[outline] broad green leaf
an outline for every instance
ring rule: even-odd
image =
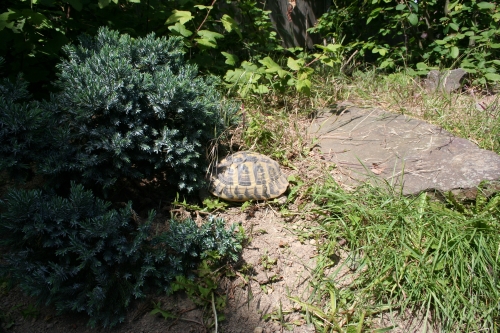
[[[216,39],[225,37],[221,34],[213,31],[205,30],[201,30],[197,32],[198,35],[204,39],[211,40],[209,41],[216,42]]]
[[[256,73],[248,73],[247,77],[249,77],[249,78],[248,82],[250,83],[254,83],[258,81],[261,77],[261,75]]]
[[[459,54],[459,50],[458,47],[454,46],[452,48],[451,46],[450,52],[450,56],[453,58],[457,58]]]
[[[221,52],[221,53],[226,59],[225,63],[232,66],[236,65],[236,64],[239,60],[237,56],[226,52]]]
[[[98,4],[99,8],[103,9],[103,8],[107,7],[110,3],[110,0],[98,0]]]
[[[335,52],[343,46],[339,44],[328,44],[327,46],[319,45],[314,45],[317,47],[325,51],[334,53]]]
[[[295,71],[296,71],[300,70],[301,66],[301,64],[296,60],[291,57],[289,57],[287,61],[287,66],[291,69]]]
[[[177,22],[184,24],[194,18],[191,13],[192,12],[186,11],[182,11],[174,10],[172,15],[168,18],[165,24],[169,24]]]
[[[263,85],[258,85],[257,87],[252,90],[255,92],[261,94],[265,94],[269,92],[269,90],[267,86]]]
[[[333,67],[336,63],[340,63],[342,62],[338,59],[330,57],[321,57],[320,59],[321,63],[322,63],[328,66]]]
[[[409,22],[414,26],[418,24],[418,17],[415,13],[411,13],[408,17]]]
[[[296,89],[301,93],[308,95],[310,94],[311,82],[309,79],[304,79],[302,80],[297,80],[296,85]]]
[[[425,63],[421,62],[420,62],[416,64],[417,69],[420,70],[424,70],[428,69],[428,67]]]
[[[494,59],[496,60],[492,60],[491,62],[497,65],[500,65],[500,60]]]
[[[0,30],[1,32],[4,28],[13,29],[14,23],[15,22],[8,22],[5,20],[1,20],[0,18]]]
[[[239,68],[238,68],[234,70],[228,70],[225,75],[224,78],[224,79],[226,82],[235,83],[239,82],[242,77],[244,76],[245,72],[245,71]]]
[[[406,9],[406,5],[403,3],[404,4],[399,4],[396,6],[396,10],[400,10],[399,11]]]
[[[439,45],[443,45],[447,43],[446,41],[442,40],[435,40],[434,42]]]
[[[198,38],[194,40],[199,44],[199,45],[211,48],[216,48],[217,46],[216,41],[204,38]]]
[[[284,78],[289,72],[283,69],[280,65],[273,61],[270,57],[267,57],[258,61],[265,66],[266,66],[266,68],[265,72],[268,73],[278,73],[279,78]]]
[[[215,48],[217,47],[217,43],[216,39],[224,37],[223,35],[216,32],[205,30],[201,30],[196,33],[202,38],[195,39],[198,43],[199,44],[206,47]]]
[[[477,3],[477,6],[481,9],[491,9],[495,8],[495,4],[494,3],[486,2],[479,2],[481,3]]]
[[[500,48],[500,43],[493,43],[495,44],[490,44],[490,47],[493,48]]]
[[[414,13],[418,13],[419,9],[418,2],[414,1],[409,1],[408,3],[411,8],[412,9]]]
[[[496,73],[488,73],[484,75],[488,80],[496,82],[500,81],[500,75]]]
[[[79,1],[81,0],[66,0],[66,2],[70,4],[72,7],[78,11],[81,11],[82,7],[83,7],[81,2]]]
[[[448,6],[448,10],[451,11],[452,11],[459,2],[461,0],[458,0],[454,2],[449,4]]]
[[[260,68],[256,65],[252,63],[247,61],[243,61],[243,64],[242,62],[241,67],[248,71],[253,72],[257,72],[259,69]]]
[[[276,70],[281,68],[281,66],[276,63],[273,59],[269,57],[265,57],[264,59],[258,61],[269,69],[276,69]]]
[[[380,68],[384,69],[382,68],[393,67],[394,65],[394,61],[391,59],[387,59],[385,60],[380,64]]]
[[[472,68],[468,68],[464,66],[461,67],[468,73],[474,74],[477,73],[477,70],[476,70]]]
[[[139,3],[142,1],[138,0],[127,0],[128,2],[133,3]]]
[[[449,26],[451,28],[456,31],[459,31],[459,27],[458,24],[454,23],[450,23]]]
[[[168,27],[169,30],[175,33],[178,35],[185,37],[188,37],[192,35],[192,31],[189,30],[185,28],[185,26],[179,22],[178,21],[175,25],[171,26]]]
[[[221,21],[226,31],[230,32],[234,30],[239,36],[241,39],[242,37],[241,31],[237,22],[227,14],[224,14],[222,18],[221,17]]]
[[[41,13],[29,10],[31,12],[25,17],[29,17],[32,24],[36,25],[40,25],[43,23],[50,23],[49,19],[44,15]],[[23,13],[24,15],[24,10]]]
[[[209,9],[209,10],[213,9],[213,6],[197,5],[195,5],[193,6],[199,9]]]
[[[314,69],[310,67],[302,67],[300,70],[301,75],[309,75],[314,73]]]
[[[383,48],[380,48],[376,47],[372,49],[372,53],[378,53],[383,56],[385,56],[387,53],[387,49]]]
[[[5,12],[0,14],[0,21],[7,21],[9,20],[9,16],[14,13],[15,12],[13,12],[9,10],[10,11]]]

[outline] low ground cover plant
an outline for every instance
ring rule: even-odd
[[[234,226],[226,230],[224,219],[210,219],[199,228],[193,220],[169,221],[169,230],[156,235],[151,230],[155,214],[152,210],[146,220],[141,219],[133,210],[131,201],[120,210],[111,209],[111,204],[99,199],[80,185],[73,184],[69,198],[64,198],[39,190],[11,190],[0,202],[0,245],[7,248],[0,271],[3,276],[8,276],[27,294],[35,297],[39,304],[55,306],[58,312],[83,312],[89,316],[89,325],[111,327],[123,321],[127,308],[133,300],[144,298],[147,293],[169,292],[171,283],[178,276],[189,276],[197,265],[209,255],[221,262],[227,259],[236,260],[241,248],[242,238],[234,234]]]

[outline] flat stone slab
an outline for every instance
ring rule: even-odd
[[[414,195],[424,191],[452,192],[471,198],[475,197],[477,186],[483,181],[490,181],[496,191],[500,178],[500,156],[494,152],[482,149],[468,140],[456,137],[439,127],[426,122],[372,108],[361,108],[344,104],[337,109],[324,109],[319,111],[308,131],[309,137],[315,138],[325,160],[336,164],[344,176],[341,181],[352,184],[370,179],[385,181],[406,195]]]

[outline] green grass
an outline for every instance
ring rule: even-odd
[[[363,313],[366,327],[370,326],[370,315],[390,309],[404,313],[408,310],[448,332],[496,331],[499,327],[500,295],[500,194],[489,199],[479,196],[477,202],[469,207],[458,204],[451,198],[448,204],[432,201],[425,193],[416,198],[408,198],[366,185],[351,193],[342,190],[332,182],[316,188],[312,199],[318,206],[320,230],[326,241],[320,250],[316,279],[313,283],[324,301],[316,305],[330,307],[332,297],[342,300],[345,308],[355,307],[351,321],[359,321]],[[352,280],[347,288],[334,288],[339,283],[338,264],[332,261],[332,255],[340,249],[339,240],[344,240],[348,255],[343,263],[350,267]],[[329,276],[326,267],[338,266]]]

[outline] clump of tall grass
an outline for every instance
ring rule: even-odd
[[[349,193],[330,182],[317,188],[312,199],[318,206],[320,229],[326,240],[320,251],[319,263],[325,267],[331,259],[332,252],[338,252],[341,243],[349,255],[345,262],[351,262],[353,280],[343,292],[344,298],[350,298],[363,313],[372,313],[384,309],[423,314],[423,324],[431,323],[444,331],[452,332],[495,331],[500,327],[500,194],[487,199],[480,192],[475,203],[468,206],[460,204],[450,194],[446,203],[431,200],[427,194],[423,193],[417,197],[406,197],[367,185]],[[322,276],[327,270],[323,270],[314,285],[335,283],[337,276]],[[331,299],[328,288],[324,288],[326,299]],[[334,266],[340,264],[330,262]]]

